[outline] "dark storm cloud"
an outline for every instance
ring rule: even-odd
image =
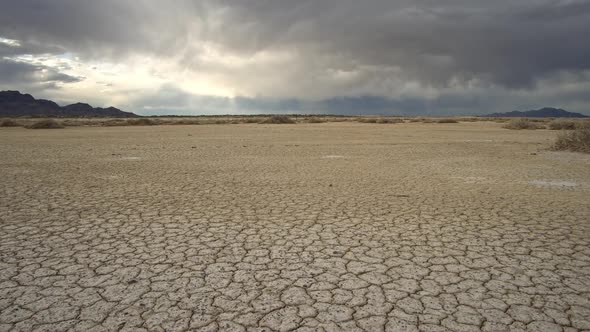
[[[437,1],[429,0],[407,1],[355,1],[345,0],[271,1],[253,0],[212,2],[200,1],[181,1],[166,3],[156,1],[22,0],[4,1],[0,15],[1,31],[10,37],[25,40],[45,41],[89,54],[102,51],[114,55],[130,51],[168,54],[183,50],[191,41],[191,36],[218,43],[229,49],[246,54],[269,48],[285,48],[303,51],[303,59],[325,53],[343,55],[338,63],[325,63],[327,67],[347,68],[365,65],[401,67],[405,79],[416,79],[431,84],[447,84],[450,79],[466,80],[476,78],[511,87],[527,87],[538,77],[557,70],[582,70],[590,68],[590,43],[585,42],[590,25],[590,1],[542,1],[538,0],[506,1],[475,1],[469,0]],[[212,18],[223,21],[212,24]]]
[[[3,37],[26,41],[41,42],[62,47],[70,51],[79,53],[88,57],[99,56],[118,57],[133,52],[144,52],[163,53],[172,52],[186,43],[187,27],[198,18],[196,9],[201,6],[193,2],[180,0],[173,3],[143,0],[103,0],[99,1],[87,0],[55,0],[50,1],[36,0],[0,0],[0,31]]]
[[[56,69],[50,67],[5,59],[0,59],[0,84],[4,85],[8,84],[39,83],[72,83],[81,81],[83,78],[71,76],[57,71]]]
[[[519,91],[538,100],[563,101],[558,92],[562,85],[577,85],[583,95],[587,88],[588,77],[580,74],[590,72],[590,43],[586,42],[590,24],[590,0],[504,0],[490,1],[458,0],[386,0],[364,1],[342,0],[274,0],[173,1],[125,0],[26,0],[16,1],[0,0],[0,36],[22,41],[23,45],[44,46],[73,53],[83,58],[120,60],[132,53],[176,61],[183,68],[201,73],[225,75],[249,95],[263,95],[232,100],[232,107],[305,110],[305,99],[322,100],[314,106],[351,110],[370,109],[378,112],[404,108],[412,112],[430,112],[439,106],[448,110],[499,107],[499,103],[486,95],[513,101],[519,98]],[[249,58],[266,50],[291,54],[288,65],[281,67],[258,67],[240,72],[205,61],[200,57],[204,43],[239,58]],[[554,76],[572,73],[570,81],[551,81]],[[0,45],[0,54],[10,54],[11,49]],[[262,84],[265,79],[278,76],[280,80]],[[408,85],[414,88],[407,94]]]
[[[590,43],[584,42],[590,27],[590,6],[588,1],[468,1],[372,1],[368,2],[334,1],[283,2],[268,5],[260,1],[243,1],[230,6],[234,9],[233,20],[249,22],[248,29],[230,28],[230,45],[252,49],[278,44],[294,47],[317,48],[321,52],[344,55],[341,63],[325,63],[326,66],[349,68],[371,65],[379,67],[399,67],[404,79],[417,79],[426,84],[445,85],[452,79],[463,80],[477,79],[513,88],[530,87],[535,79],[558,70],[586,70],[590,68]]]

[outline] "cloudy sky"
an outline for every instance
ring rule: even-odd
[[[549,106],[590,114],[590,0],[313,0],[182,0],[170,1],[148,0],[0,0],[0,90],[19,90],[63,104],[79,101],[88,102],[95,106],[114,106],[141,114],[291,113],[392,114],[481,114],[494,111],[521,110]]]

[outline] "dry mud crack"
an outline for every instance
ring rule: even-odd
[[[542,152],[555,134],[549,131],[513,132],[488,123],[436,125],[422,124],[379,125],[332,123],[312,125],[263,126],[259,125],[178,126],[141,128],[71,128],[53,131],[0,129],[0,331],[573,331],[590,330],[590,161],[581,155],[574,158]],[[577,184],[573,186],[532,185],[539,182]]]

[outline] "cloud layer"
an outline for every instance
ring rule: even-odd
[[[330,112],[335,113],[414,114],[471,114],[546,106],[558,106],[587,114],[590,109],[590,43],[585,42],[590,26],[590,1],[584,0],[507,0],[489,1],[457,0],[399,0],[353,1],[349,0],[295,1],[280,0],[202,1],[179,0],[171,4],[153,0],[55,0],[50,2],[38,0],[0,1],[0,63],[0,87],[39,91],[43,96],[66,100],[92,100],[101,105],[114,103],[131,111],[146,113]]]

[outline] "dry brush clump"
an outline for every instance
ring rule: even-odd
[[[17,127],[21,126],[20,124],[15,121],[11,119],[5,119],[0,121],[0,127]]]
[[[377,123],[384,124],[391,124],[400,123],[404,123],[404,120],[399,118],[381,118],[377,120]]]
[[[127,120],[119,119],[108,119],[110,120],[102,121],[100,124],[100,125],[105,127],[120,126],[126,126],[127,124]]]
[[[553,121],[549,123],[548,127],[552,130],[574,130],[578,126],[578,122],[573,120],[559,119]]]
[[[305,122],[310,123],[325,123],[327,119],[315,117],[312,117],[305,120],[307,121]]]
[[[414,123],[435,123],[435,121],[433,119],[425,117],[414,117],[409,119],[409,122]]]
[[[281,115],[274,115],[260,122],[262,124],[294,124],[295,122],[294,120],[287,116]]]
[[[378,119],[379,118],[359,118],[357,121],[361,123],[377,123]]]
[[[199,120],[195,119],[181,119],[177,120],[173,120],[168,124],[175,125],[200,125],[201,123]]]
[[[65,127],[60,123],[53,119],[43,119],[45,120],[38,121],[33,123],[26,126],[26,128],[31,129],[61,129]]]
[[[554,150],[558,151],[562,150],[587,153],[590,153],[590,123],[582,123],[576,127],[576,129],[569,131],[565,131],[559,134],[552,148]]]
[[[135,126],[151,126],[159,124],[155,121],[151,119],[147,118],[140,118],[138,119],[131,119],[126,121],[126,125]]]
[[[540,129],[544,128],[544,127],[538,124],[527,119],[521,118],[517,118],[519,119],[514,119],[509,122],[505,125],[504,124],[503,128],[515,130],[520,130],[524,129],[529,130]]]
[[[357,120],[357,121],[361,123],[368,123],[387,124],[404,123],[404,120],[400,118],[390,117],[362,117]]]
[[[444,119],[440,119],[435,122],[439,123],[458,123],[458,121],[454,119],[450,118],[442,118]]]

